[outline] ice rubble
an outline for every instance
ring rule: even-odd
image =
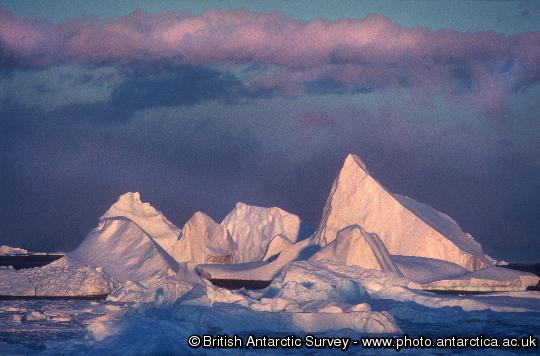
[[[493,314],[476,314],[470,317],[463,311],[474,312],[486,311],[495,312],[527,312],[524,323],[540,320],[540,293],[525,294],[514,297],[503,295],[499,297],[471,296],[467,297],[436,295],[420,290],[420,285],[391,273],[326,261],[302,261],[288,264],[265,290],[257,291],[231,291],[216,287],[208,283],[197,284],[190,292],[186,293],[174,304],[164,309],[151,307],[138,309],[131,313],[107,316],[95,321],[89,328],[95,338],[104,342],[95,344],[97,348],[126,347],[132,342],[143,350],[152,351],[179,350],[180,345],[170,345],[166,341],[185,339],[191,334],[203,333],[207,330],[226,330],[227,334],[260,332],[265,333],[288,333],[323,332],[347,329],[359,333],[395,334],[402,332],[396,318],[413,322],[435,324],[448,317],[459,322],[493,318]],[[370,304],[377,305],[393,301],[384,311],[371,309]],[[160,344],[169,345],[165,348],[155,349]],[[529,312],[535,312],[538,317],[533,318]],[[140,350],[134,348],[125,350]]]
[[[0,245],[0,255],[13,255],[22,254],[26,254],[29,252],[25,249],[16,247],[11,247],[6,245],[2,245],[1,247]]]
[[[253,206],[238,202],[233,210],[224,219],[221,224],[231,233],[233,239],[237,245],[237,252],[234,259],[236,263],[259,261],[263,259],[272,240],[278,235],[289,240],[293,243],[297,241],[302,231],[302,223],[299,217],[276,207],[268,208]]]
[[[349,154],[346,159],[338,177],[334,182],[323,212],[323,216],[316,234],[317,244],[325,245],[333,241],[340,229],[355,224],[362,226],[365,230],[378,235],[382,240],[391,254],[398,255],[427,257],[452,262],[471,271],[491,265],[491,261],[483,254],[480,244],[460,229],[456,222],[446,215],[406,197],[391,194],[369,174],[363,162],[355,155]]]
[[[101,268],[94,268],[83,266],[69,266],[64,257],[43,267],[28,269],[15,270],[8,268],[0,268],[0,295],[35,296],[100,296],[109,294],[111,290],[111,284],[108,277],[103,272]]]
[[[303,296],[307,295],[312,299],[338,301],[340,305],[348,305],[363,302],[372,303],[376,300],[385,300],[401,302],[411,302],[417,305],[437,309],[451,307],[458,307],[465,311],[488,310],[499,312],[540,312],[540,293],[536,292],[509,294],[505,296],[499,295],[468,296],[440,295],[423,290],[422,285],[391,273],[326,261],[302,261],[289,264],[270,285],[267,292],[271,295],[286,296],[292,300],[303,300]],[[308,280],[306,284],[301,283]]]

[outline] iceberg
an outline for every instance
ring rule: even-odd
[[[357,224],[367,231],[378,235],[392,255],[417,256],[449,261],[472,271],[492,265],[490,259],[483,254],[480,244],[469,234],[463,232],[454,220],[444,214],[438,212],[424,204],[418,203],[411,199],[390,193],[370,175],[364,164],[357,155],[349,154],[346,159],[339,175],[334,182],[325,206],[320,224],[315,236],[317,244],[324,246],[336,239],[338,231],[348,226]]]
[[[84,266],[73,266],[69,265],[64,257],[43,267],[17,270],[6,268],[0,268],[0,295],[4,296],[43,297],[101,297],[107,295],[110,291],[112,286],[108,277],[100,268],[92,268]]]
[[[540,293],[525,291],[528,286],[537,284],[540,278],[531,274],[492,266],[492,260],[482,252],[482,247],[451,218],[426,205],[404,196],[391,194],[372,177],[358,156],[349,155],[331,190],[318,230],[309,237],[299,217],[278,208],[264,208],[238,203],[220,224],[204,213],[198,211],[179,229],[151,205],[141,201],[140,193],[126,193],[103,215],[78,248],[45,267],[16,271],[10,268],[0,268],[0,293],[9,296],[107,296],[106,300],[94,304],[96,315],[87,321],[88,334],[70,344],[72,353],[107,353],[112,349],[126,353],[188,353],[194,351],[181,341],[194,334],[210,334],[221,330],[231,334],[335,333],[390,334],[409,333],[411,323],[422,323],[422,333],[433,326],[435,332],[448,319],[456,325],[501,322],[530,327],[538,324],[540,312]],[[53,314],[27,310],[24,315],[10,315],[9,327],[19,324],[51,322]],[[230,290],[218,287],[218,281],[233,282],[261,288]],[[435,294],[441,292],[496,292],[492,294],[475,295]],[[56,321],[76,320],[58,313]],[[519,319],[511,313],[521,312]]]
[[[393,261],[384,244],[376,234],[368,233],[358,225],[353,225],[338,231],[336,239],[326,245],[319,251],[313,255],[310,259],[316,261],[326,260],[334,262],[340,262],[346,265],[354,265],[369,269],[379,270],[385,272],[392,272],[399,276],[402,276],[401,272],[397,266]]]
[[[99,225],[89,233],[83,242],[73,251],[67,254],[66,257],[70,264],[103,268],[106,273],[116,281],[120,282],[145,280],[160,272],[167,274],[174,274],[178,268],[178,264],[172,257],[168,255],[162,247],[137,224],[126,217],[112,217],[102,216],[99,221]]]
[[[193,264],[210,263],[227,263],[232,261],[236,250],[236,245],[227,229],[215,222],[212,218],[201,212],[196,212],[183,227],[181,237],[174,245],[172,249],[172,257],[178,262],[192,262]]]
[[[262,261],[266,261],[278,256],[282,251],[289,247],[293,245],[294,243],[286,237],[284,235],[278,234],[273,238],[268,247],[265,255]]]
[[[263,260],[271,242],[278,234],[294,243],[303,237],[302,234],[305,229],[299,217],[293,214],[276,207],[268,208],[253,206],[238,202],[233,210],[224,219],[221,224],[231,233],[233,239],[237,245],[237,250],[234,259],[234,263],[239,263],[259,261]]]
[[[29,252],[25,249],[16,247],[11,247],[6,245],[2,245],[1,247],[0,245],[0,255],[13,255],[26,254]]]
[[[167,253],[171,254],[172,248],[180,236],[181,230],[169,221],[163,214],[148,203],[142,202],[139,192],[128,192],[119,197],[118,201],[112,205],[109,209],[99,220],[103,220],[113,218],[126,218],[138,225],[141,229],[164,249]]]

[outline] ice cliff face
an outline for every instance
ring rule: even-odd
[[[463,232],[454,220],[432,208],[406,197],[391,194],[372,177],[359,157],[351,154],[347,157],[339,175],[334,182],[325,206],[320,224],[315,236],[316,242],[323,247],[336,239],[338,231],[348,226],[357,224],[370,233],[376,233],[384,243],[390,254],[396,255],[417,256],[445,260],[461,266],[471,271],[491,265],[490,261],[483,253],[480,245],[470,235]]]
[[[172,253],[173,258],[178,262],[191,262],[195,264],[206,263],[231,263],[236,249],[236,245],[227,229],[215,222],[212,218],[201,212],[196,212],[184,226],[182,230],[182,236],[174,246]]]
[[[226,216],[221,224],[231,233],[233,239],[237,245],[237,250],[234,259],[235,263],[251,262],[263,260],[271,242],[278,234],[294,243],[298,240],[299,234],[301,230],[301,221],[299,217],[276,207],[267,208],[252,206],[239,202],[231,212]]]

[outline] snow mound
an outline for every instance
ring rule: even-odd
[[[439,280],[423,286],[427,290],[449,290],[472,291],[523,291],[530,286],[535,286],[540,282],[540,277],[530,273],[494,266],[473,272],[451,279]]]
[[[179,265],[164,251],[162,247],[158,244],[136,223],[126,217],[115,217],[107,218],[101,217],[98,227],[91,231],[77,249],[66,255],[70,264],[103,268],[106,273],[116,281],[123,282],[130,280],[135,282],[151,278],[155,273],[174,274]]]
[[[337,232],[337,238],[325,246],[311,257],[311,260],[317,261],[326,260],[334,262],[340,262],[346,265],[354,265],[369,269],[379,270],[385,272],[391,272],[400,276],[402,275],[399,269],[393,261],[384,244],[377,235],[368,233],[358,225],[352,225]]]
[[[268,208],[253,206],[238,202],[235,207],[224,219],[221,224],[231,233],[233,239],[237,245],[237,253],[234,258],[236,263],[250,262],[263,260],[269,245],[276,235],[280,235],[294,243],[298,241],[302,228],[302,223],[299,217],[276,207]]]
[[[231,262],[236,249],[236,245],[227,229],[216,223],[213,219],[201,212],[196,212],[184,226],[182,230],[182,237],[174,246],[172,253],[172,257],[178,262],[191,262],[196,264],[207,263],[226,263]]]
[[[112,218],[127,218],[136,224],[170,254],[173,246],[181,233],[180,229],[170,222],[161,212],[157,210],[148,203],[141,202],[140,193],[136,192],[128,192],[119,197],[118,201],[110,207],[108,211],[99,220],[104,220]]]
[[[405,277],[415,282],[422,283],[430,283],[438,280],[454,278],[470,272],[464,268],[451,262],[422,257],[404,256],[395,255],[391,257]]]
[[[72,266],[68,264],[64,257],[44,267],[17,270],[0,268],[0,295],[21,296],[91,296],[106,295],[110,292],[111,286],[109,279],[101,270],[82,266]]]
[[[0,245],[0,255],[10,255],[27,254],[28,252],[27,250],[22,248],[12,247],[6,245],[2,245],[1,247]]]
[[[345,276],[335,273],[323,273],[326,271],[313,268],[313,265],[304,261],[293,263],[286,267],[272,283],[269,288],[269,296],[274,294],[278,297],[295,301],[296,303],[304,301],[331,301],[339,303],[357,304],[369,300],[369,296],[364,287],[357,281],[347,278],[342,278]]]
[[[472,271],[491,265],[490,261],[483,253],[480,245],[470,235],[463,232],[454,220],[426,205],[418,203],[411,199],[390,193],[370,175],[360,158],[351,154],[346,159],[339,175],[334,182],[324,209],[320,225],[315,236],[318,244],[323,246],[335,240],[338,231],[345,227],[356,224],[360,225],[367,231],[377,234],[385,244],[389,252],[394,255],[417,256],[449,261]]]
[[[293,245],[294,243],[287,238],[280,234],[274,237],[270,243],[263,259],[263,261],[266,261],[278,255],[285,249]]]

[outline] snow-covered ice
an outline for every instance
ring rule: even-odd
[[[85,266],[71,266],[67,264],[64,258],[40,268],[16,270],[5,268],[0,268],[0,295],[31,296],[90,296],[107,295],[111,289],[111,285],[108,277],[104,274],[100,268],[93,268]]]
[[[493,266],[449,279],[443,279],[432,282],[424,286],[425,289],[432,290],[449,290],[472,291],[524,291],[530,286],[535,286],[540,282],[540,277],[530,273]]]
[[[5,245],[1,245],[0,248],[0,255],[13,255],[22,254],[26,254],[29,252],[25,249],[16,247],[12,247]]]

